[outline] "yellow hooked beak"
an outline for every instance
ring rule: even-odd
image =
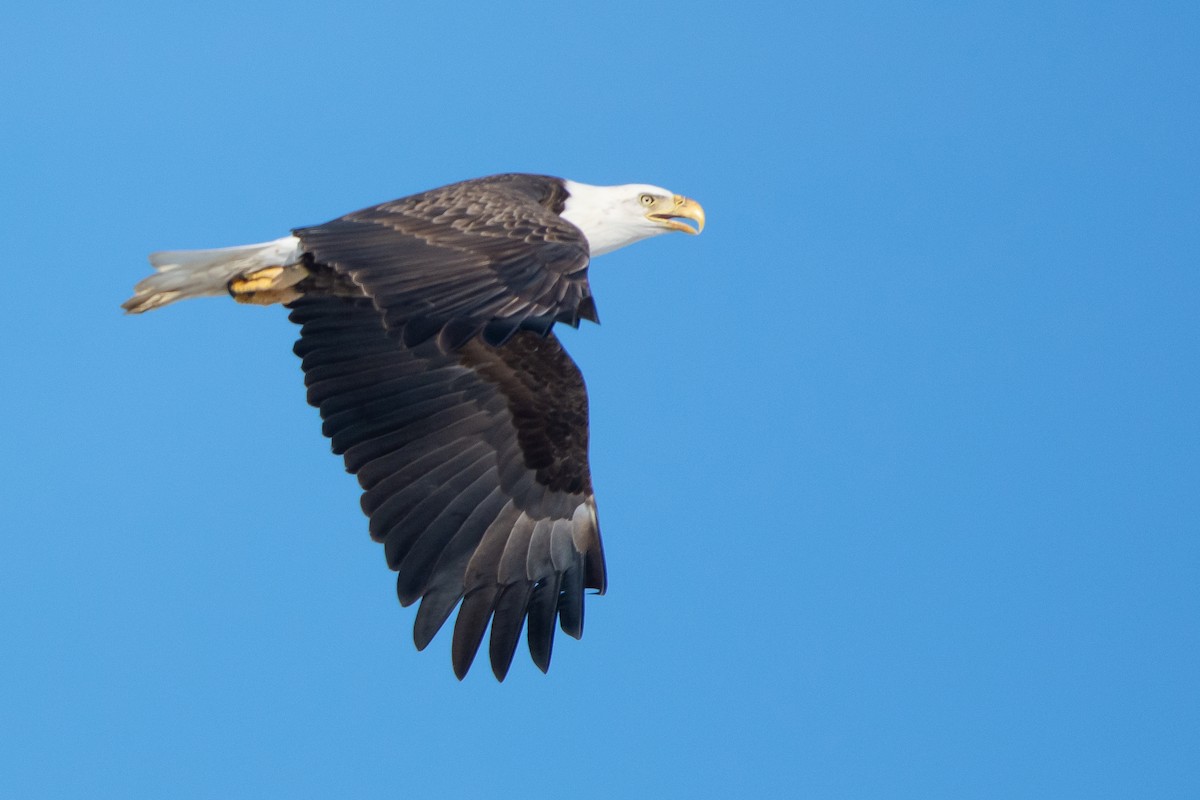
[[[693,200],[679,195],[674,195],[672,208],[656,208],[646,215],[651,220],[670,229],[695,235],[700,233],[704,228],[705,222],[705,214],[702,206]],[[696,228],[676,220],[688,219],[696,222]]]

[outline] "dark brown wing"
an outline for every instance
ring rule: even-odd
[[[589,249],[583,233],[558,215],[566,194],[560,179],[514,173],[467,181],[354,212],[326,224],[294,230],[317,269],[323,266],[353,280],[383,313],[385,325],[411,345],[441,333],[444,348],[452,349],[481,332],[489,342],[498,343],[522,328],[547,332],[556,320],[577,326],[580,318],[595,321],[596,315],[587,280]]]
[[[387,335],[381,315],[370,300],[312,296],[291,303],[291,320],[303,326],[294,352],[301,357],[310,403],[320,409],[324,432],[364,490],[362,501],[373,539],[384,544],[388,566],[398,571],[397,590],[402,606],[421,600],[414,628],[416,646],[423,650],[462,598],[452,645],[454,672],[465,676],[491,619],[490,659],[495,675],[504,680],[526,617],[532,659],[544,672],[549,666],[555,620],[574,638],[582,634],[584,588],[605,589],[605,568],[587,459],[587,398],[581,374],[555,338],[522,330],[497,347],[478,338],[447,354],[432,340],[410,346]]]

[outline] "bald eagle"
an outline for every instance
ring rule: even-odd
[[[548,176],[508,173],[462,182],[363,209],[270,242],[221,249],[159,252],[149,256],[155,273],[138,283],[123,309],[136,314],[190,297],[228,294],[241,303],[285,305],[301,331],[293,352],[301,358],[309,403],[319,409],[325,434],[363,489],[361,501],[373,540],[382,543],[403,607],[420,600],[414,626],[415,646],[424,649],[461,601],[452,639],[452,669],[464,678],[491,622],[489,656],[495,677],[504,680],[524,627],[532,660],[544,672],[549,668],[555,623],[576,639],[582,635],[585,587],[605,593],[606,571],[588,462],[588,405],[583,377],[552,331],[554,324],[599,320],[586,276],[590,258],[669,231],[700,233],[705,213],[695,201],[651,185],[594,186]]]

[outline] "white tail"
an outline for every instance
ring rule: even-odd
[[[129,313],[141,313],[182,299],[226,294],[230,282],[269,267],[293,265],[300,260],[302,253],[299,239],[292,235],[269,242],[217,249],[152,252],[149,259],[156,272],[135,285],[135,294],[121,306]]]

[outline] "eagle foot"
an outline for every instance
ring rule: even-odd
[[[302,293],[293,287],[309,275],[308,270],[298,264],[289,266],[274,266],[261,269],[230,281],[228,285],[228,290],[232,298],[239,303],[262,305],[291,302],[301,297]]]

